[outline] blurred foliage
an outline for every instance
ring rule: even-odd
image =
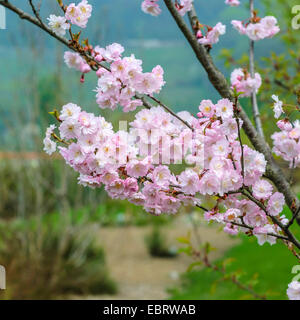
[[[7,279],[7,290],[1,292],[1,299],[51,299],[70,294],[98,294],[107,293],[111,294],[116,292],[116,286],[109,276],[105,263],[104,250],[96,243],[99,229],[85,220],[72,221],[68,215],[52,214],[41,218],[23,219],[16,219],[10,222],[0,222],[0,261],[6,267]]]
[[[222,257],[215,262],[209,261],[208,254],[212,251],[217,250],[208,243],[201,244],[199,248],[192,244],[191,239],[191,233],[186,236],[176,239],[185,246],[179,249],[179,252],[183,252],[190,256],[194,256],[195,260],[181,276],[181,284],[168,290],[173,300],[247,300],[255,298],[247,290],[241,289],[232,281],[232,277],[240,282],[243,286],[247,286],[260,295],[264,295],[269,299],[287,299],[286,293],[288,282],[289,284],[294,276],[291,272],[294,265],[298,265],[299,261],[287,248],[282,241],[278,240],[276,245],[271,246],[267,243],[262,246],[258,245],[257,240],[255,236],[250,237],[245,235],[240,235],[241,243],[228,250]],[[296,224],[291,227],[291,230],[298,239],[300,236],[300,227]],[[291,213],[288,207],[285,206],[282,214],[291,219]],[[222,227],[219,232],[223,232]],[[218,226],[215,222],[213,225]],[[300,193],[298,197],[300,200]]]
[[[71,212],[74,219],[81,219],[86,215],[89,221],[96,222],[104,226],[113,225],[119,226],[155,224],[159,225],[167,223],[171,220],[170,216],[165,215],[157,217],[145,212],[142,208],[123,200],[115,200],[109,199],[106,193],[101,189],[91,189],[77,184],[77,173],[66,165],[62,160],[49,158],[22,159],[22,154],[17,154],[17,159],[12,159],[0,160],[0,217],[9,219],[17,217],[27,218],[36,215],[41,215],[52,212]],[[37,157],[41,155],[33,153],[31,154],[26,153],[27,156]],[[16,154],[6,154],[14,157]]]
[[[226,263],[226,269],[229,275],[235,275],[241,283],[254,287],[256,292],[264,293],[268,299],[287,299],[286,292],[288,283],[290,283],[293,277],[291,273],[292,267],[298,263],[296,259],[281,242],[271,247],[268,243],[263,246],[258,246],[256,239],[243,236],[242,243],[229,250],[216,264],[221,267]],[[240,289],[234,284],[216,272],[209,268],[204,268],[200,270],[193,268],[192,271],[183,274],[180,286],[170,289],[171,299],[178,300],[243,300],[254,299],[252,295],[245,291]]]
[[[168,245],[168,241],[165,236],[164,234],[163,236],[161,229],[157,226],[152,229],[152,230],[150,234],[145,237],[145,241],[149,254],[154,257],[165,258],[173,258],[177,256],[177,250],[175,247],[171,246]]]
[[[106,196],[99,190],[92,190],[81,186],[77,184],[77,174],[61,160],[57,159],[39,158],[40,154],[28,154],[27,152],[26,156],[30,156],[34,159],[24,159],[22,155],[17,153],[17,158],[0,160],[0,218],[25,217],[35,214],[47,213],[59,210],[66,211],[71,207],[75,209],[87,205],[95,207],[97,202],[102,200],[102,196]],[[13,158],[16,154],[11,154]]]

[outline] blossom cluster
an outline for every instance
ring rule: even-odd
[[[50,27],[57,35],[62,36],[66,35],[66,31],[70,29],[70,23],[78,26],[82,28],[86,28],[87,23],[91,15],[92,11],[92,7],[87,0],[83,0],[77,5],[74,4],[76,3],[72,3],[66,7],[64,16],[57,16],[52,14],[48,19],[48,23]]]
[[[225,4],[227,4],[233,7],[235,6],[239,6],[240,5],[240,1],[238,0],[225,0]]]
[[[300,121],[298,120],[292,122],[287,118],[278,121],[277,124],[278,128],[282,131],[276,132],[271,136],[274,145],[273,152],[277,155],[281,157],[290,164],[290,168],[300,167]],[[277,96],[273,95],[273,99],[275,100],[274,107],[275,117],[278,119],[283,111],[282,107],[283,103],[279,100]]]
[[[240,34],[247,35],[250,39],[254,41],[261,40],[266,38],[270,38],[277,34],[280,30],[279,26],[277,24],[277,19],[273,16],[267,16],[261,19],[256,17],[257,21],[244,24],[242,21],[236,20],[232,20],[232,22],[231,22],[233,26]]]
[[[212,28],[208,28],[207,32],[204,36],[201,30],[198,30],[197,34],[196,35],[199,43],[204,45],[208,45],[210,46],[220,41],[219,40],[220,35],[224,35],[226,31],[226,26],[219,22]]]
[[[153,16],[158,16],[161,12],[161,10],[158,3],[156,3],[160,0],[144,0],[141,5],[141,7],[142,11]]]
[[[287,294],[290,300],[300,300],[300,282],[298,281],[292,281],[289,285],[287,290]]]
[[[66,64],[69,68],[73,68],[78,71],[79,71],[84,74],[85,73],[87,73],[91,71],[91,68],[87,62],[81,57],[79,53],[67,51],[64,55],[64,60]]]
[[[158,16],[161,12],[161,10],[158,3],[159,0],[144,0],[141,5],[141,7],[142,11],[153,16]],[[178,1],[176,0],[175,2],[175,6],[177,9],[180,15],[183,16],[192,9],[193,1],[194,0],[182,0]]]
[[[250,97],[253,92],[257,93],[262,83],[262,81],[261,77],[259,73],[255,73],[255,77],[253,78],[252,78],[247,70],[240,68],[236,68],[231,74],[231,84],[232,88],[235,88],[237,92],[242,92],[241,97]]]
[[[149,72],[144,73],[142,67],[142,61],[138,59],[133,55],[126,57],[122,57],[124,49],[119,43],[114,43],[103,48],[97,46],[92,49],[92,57],[100,63],[104,62],[110,64],[110,70],[100,67],[96,73],[98,77],[98,85],[96,89],[96,101],[100,108],[109,108],[113,110],[119,105],[122,107],[124,112],[134,111],[139,106],[143,105],[142,100],[136,97],[136,94],[143,94],[151,96],[156,93],[159,93],[162,87],[165,83],[163,77],[164,72],[161,66],[158,65]],[[65,52],[64,59],[68,67],[73,68],[83,73],[91,71],[90,67],[82,57],[77,53],[69,52]]]
[[[266,180],[261,178],[267,165],[263,155],[244,144],[243,149],[237,135],[243,122],[235,118],[233,103],[227,99],[221,99],[215,104],[209,100],[202,100],[197,118],[186,112],[182,112],[178,115],[187,122],[192,129],[189,128],[160,106],[149,109],[143,109],[136,114],[135,119],[130,125],[129,132],[121,130],[115,132],[111,124],[105,121],[103,117],[82,111],[80,107],[71,103],[64,106],[59,116],[60,124],[58,129],[60,138],[67,146],[58,148],[66,163],[80,174],[78,182],[86,186],[99,187],[104,184],[106,192],[113,198],[126,199],[135,204],[143,206],[146,211],[156,215],[164,213],[175,214],[182,205],[190,204],[195,205],[201,203],[201,197],[207,195],[218,197],[217,205],[205,214],[207,220],[213,220],[224,224],[224,231],[234,235],[240,231],[249,233],[249,229],[236,226],[244,223],[253,229],[252,234],[256,235],[260,244],[267,242],[274,244],[276,239],[273,235],[280,232],[268,217],[276,216],[284,223],[288,223],[284,216],[280,216],[284,203],[284,196],[278,192],[273,192],[273,186]],[[266,212],[237,191],[246,186],[257,200],[265,205]],[[55,151],[54,141],[48,142],[56,128],[52,125],[47,131],[45,141],[45,151],[49,153]],[[169,163],[181,163],[186,162],[186,168],[177,175],[170,170]],[[242,151],[245,164],[242,167]]]

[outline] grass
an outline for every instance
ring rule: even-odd
[[[226,270],[231,271],[240,270],[243,274],[240,279],[242,282],[257,277],[257,283],[255,286],[255,291],[261,294],[266,294],[268,299],[287,299],[286,292],[287,286],[292,280],[291,270],[293,266],[298,264],[296,259],[281,242],[273,246],[266,244],[262,246],[258,246],[256,239],[243,237],[242,243],[232,248],[224,255],[223,259],[233,258],[234,262]],[[227,281],[220,281],[221,275],[207,269],[190,271],[183,275],[182,282],[179,288],[170,289],[171,299],[177,300],[180,299],[186,300],[190,299],[195,300],[220,300],[253,299],[248,293],[239,289],[233,284]]]
[[[105,250],[97,244],[99,229],[95,224],[87,223],[87,221],[71,221],[70,217],[57,214],[51,214],[28,219],[16,219],[9,221],[0,221],[0,261],[5,266],[7,274],[7,289],[0,293],[0,299],[54,299],[71,294],[82,295],[107,293],[112,294],[116,292],[116,284],[110,277],[105,261]]]

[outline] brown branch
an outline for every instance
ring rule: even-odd
[[[252,231],[254,228],[250,226],[243,223],[240,223],[229,221],[224,220],[224,222],[241,227],[248,229]],[[267,233],[267,235],[272,236],[278,238],[282,240],[289,241],[291,242],[288,237],[273,233]],[[206,212],[210,211],[204,207],[200,206],[201,205],[197,205],[195,206]],[[242,193],[240,192],[235,192],[238,193]]]
[[[40,16],[38,11],[35,7],[33,3],[33,0],[29,0],[29,3],[35,16],[38,20],[40,23],[40,24],[44,26],[44,24]]]

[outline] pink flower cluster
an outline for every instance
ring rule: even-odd
[[[231,74],[231,84],[232,88],[236,88],[237,92],[242,92],[244,93],[239,96],[243,97],[247,97],[251,96],[252,92],[256,92],[257,93],[262,83],[262,81],[261,77],[259,73],[255,73],[255,78],[251,78],[250,74],[245,70],[241,68],[239,68],[234,70]]]
[[[68,51],[64,53],[64,60],[66,64],[69,68],[73,68],[82,73],[87,73],[91,71],[91,69],[89,65],[86,62],[80,55],[81,54],[77,53]]]
[[[180,2],[175,1],[175,6],[177,9],[180,15],[183,16],[188,12],[191,11],[193,3],[193,0],[180,0]]]
[[[154,67],[151,72],[144,73],[142,67],[142,61],[137,59],[132,55],[128,57],[122,57],[124,49],[119,43],[114,43],[104,48],[97,46],[93,49],[91,54],[96,61],[101,62],[107,62],[110,66],[110,70],[100,67],[96,73],[98,77],[98,85],[96,89],[96,101],[101,109],[109,108],[113,110],[119,105],[122,107],[124,112],[134,111],[139,106],[143,105],[142,100],[136,97],[136,94],[152,95],[159,92],[165,83],[163,78],[164,72],[161,66]],[[64,59],[68,67],[73,68],[83,73],[87,73],[91,71],[90,67],[82,57],[77,53],[69,52],[65,52]]]
[[[298,281],[293,281],[288,285],[287,294],[290,300],[300,300],[300,282]]]
[[[100,68],[97,73],[99,78],[98,81],[96,100],[100,108],[109,108],[113,110],[119,105],[122,107],[124,112],[132,111],[143,104],[141,100],[135,97],[136,94],[152,95],[155,93],[159,93],[164,83],[163,76],[164,72],[161,66],[156,66],[151,72],[143,73],[142,64],[141,60],[136,59],[134,55],[122,58],[121,55],[124,50],[123,47],[117,44],[113,44],[103,49],[104,48],[95,47],[95,52],[98,52],[95,58],[99,61],[105,61],[110,63],[110,71]]]
[[[82,28],[86,28],[87,23],[89,19],[91,16],[92,11],[92,7],[88,2],[87,0],[83,0],[77,5],[74,4],[76,3],[70,3],[72,4],[68,5],[65,13],[65,18],[71,22],[73,24],[78,26]]]
[[[241,34],[247,35],[250,39],[254,41],[261,40],[266,38],[270,38],[277,34],[280,30],[279,26],[277,24],[277,20],[275,17],[271,16],[267,16],[259,20],[259,22],[253,23],[251,22],[244,25],[242,21],[234,20],[231,22],[234,28]]]
[[[300,167],[300,121],[298,120],[292,123],[288,119],[278,120],[277,125],[281,131],[275,133],[271,136],[274,144],[273,151],[274,153],[290,163],[290,168]]]
[[[77,6],[73,2],[67,7],[65,12],[65,16],[58,16],[51,14],[48,19],[48,23],[50,27],[57,35],[62,36],[66,35],[66,30],[70,30],[70,23],[78,26],[82,28],[86,27],[88,20],[91,16],[92,10],[92,5],[88,4],[87,0],[82,0]]]
[[[235,223],[244,223],[253,228],[253,233],[261,244],[267,241],[271,243],[275,242],[275,238],[269,235],[280,231],[267,219],[267,214],[254,203],[244,198],[240,193],[228,195],[240,189],[244,185],[251,189],[255,198],[265,204],[269,216],[279,216],[284,204],[284,196],[277,192],[273,193],[273,187],[267,180],[261,179],[267,165],[263,155],[245,145],[243,147],[244,171],[241,164],[242,151],[238,136],[238,124],[242,126],[242,121],[235,118],[233,104],[227,99],[223,99],[214,104],[209,100],[203,100],[199,107],[198,119],[183,111],[178,115],[194,129],[190,129],[160,106],[142,110],[136,114],[135,119],[130,125],[129,132],[121,131],[114,132],[111,124],[103,118],[81,110],[79,106],[70,103],[64,106],[59,116],[61,123],[58,129],[60,137],[68,147],[59,147],[59,151],[67,163],[76,171],[80,173],[79,183],[92,187],[100,187],[102,183],[111,198],[127,199],[131,202],[144,207],[146,211],[156,215],[164,213],[175,214],[182,205],[201,203],[201,195],[213,195],[219,198],[217,206],[210,212],[205,213],[206,220],[214,220],[224,224],[224,231],[233,234],[248,230],[238,227]],[[55,151],[54,141],[49,142],[55,128],[51,126],[47,131],[45,141],[45,151],[50,154]],[[178,176],[170,171],[169,163],[182,163],[182,159],[189,165]],[[281,216],[282,223],[286,223],[286,219]],[[226,208],[226,213],[222,212],[222,207]]]
[[[204,45],[208,45],[210,46],[220,41],[219,40],[220,35],[221,35],[225,34],[226,30],[226,26],[219,22],[213,28],[209,28],[205,36],[200,29],[197,33],[197,36],[196,34],[199,43]]]
[[[141,5],[141,7],[142,11],[153,16],[158,16],[161,12],[161,10],[158,3],[156,3],[160,0],[144,0]],[[183,16],[189,11],[192,9],[193,0],[176,0],[175,2],[175,6],[177,9],[180,15]]]
[[[144,0],[141,5],[141,7],[142,11],[153,16],[158,16],[161,12],[161,10],[157,2],[159,1],[157,0]]]
[[[225,4],[227,4],[233,7],[234,6],[239,6],[240,5],[240,1],[238,0],[225,0]]]

